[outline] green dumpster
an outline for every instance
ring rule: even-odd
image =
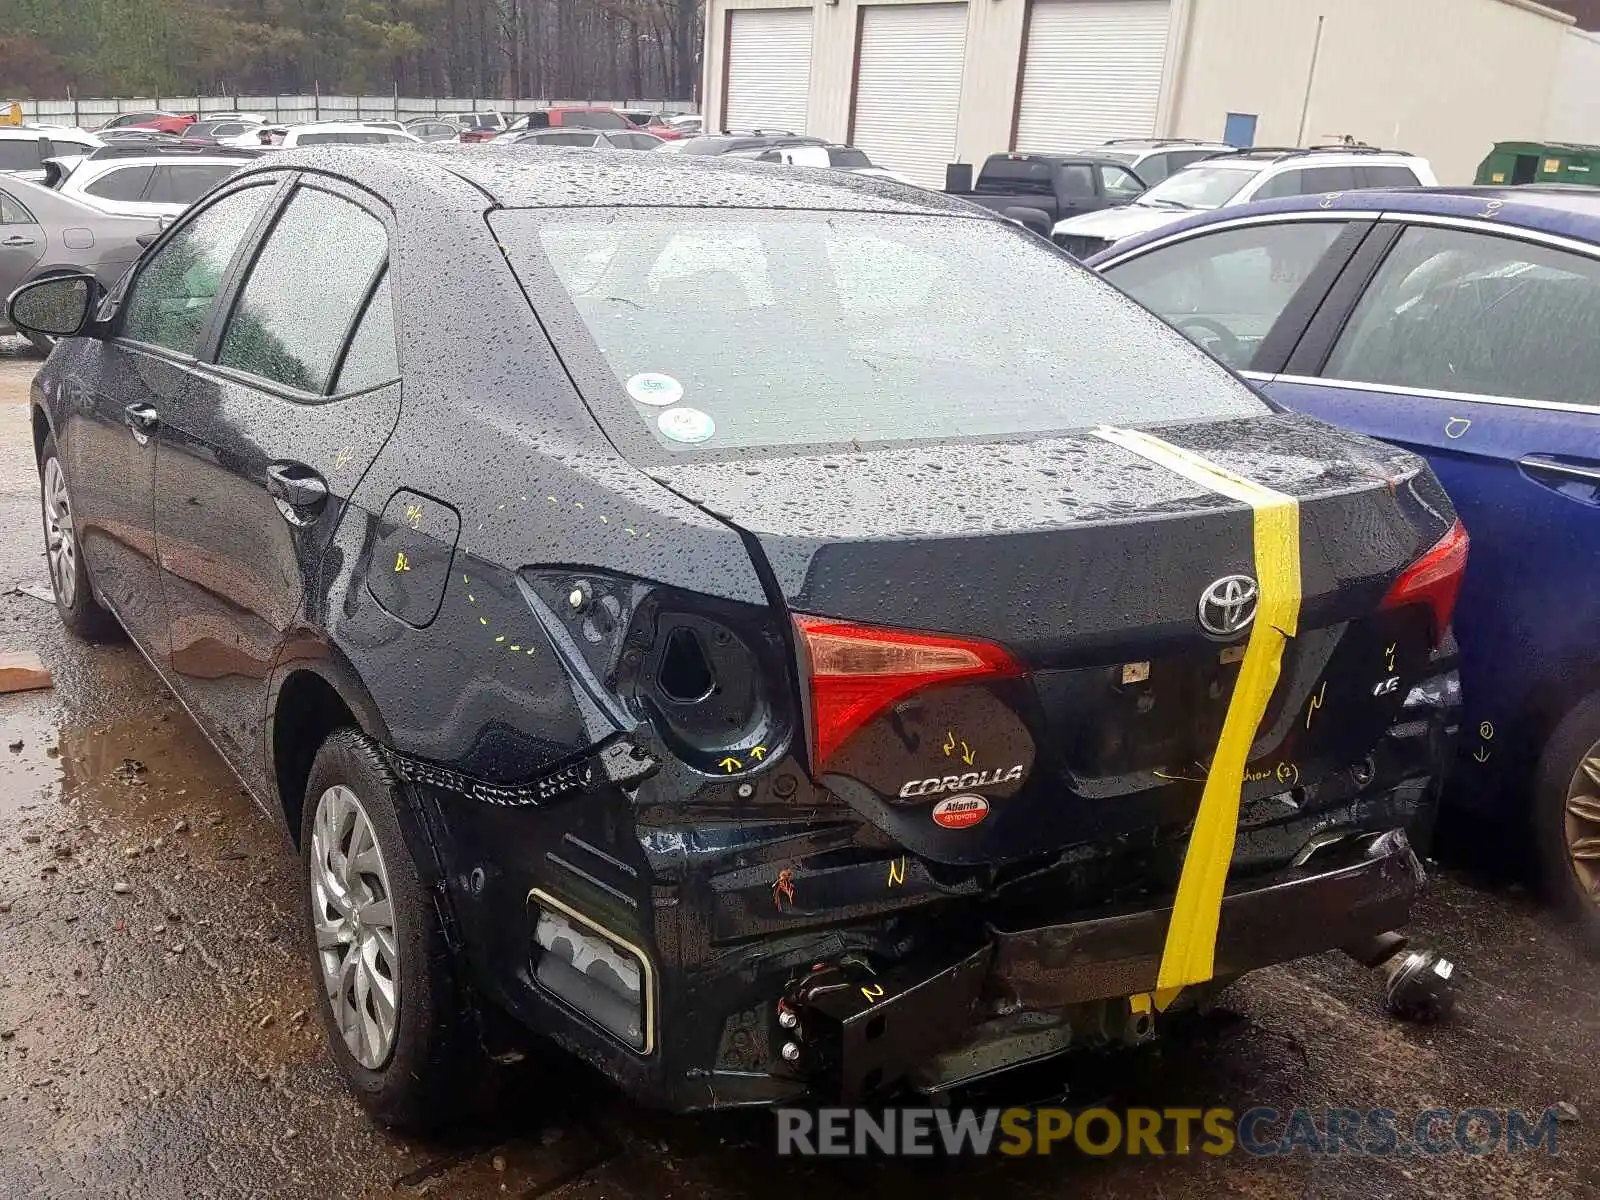
[[[1481,185],[1517,185],[1533,183],[1555,183],[1600,186],[1600,146],[1565,143],[1515,142],[1498,142],[1479,167],[1474,183]]]

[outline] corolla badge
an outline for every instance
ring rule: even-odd
[[[1197,608],[1198,621],[1207,633],[1220,637],[1230,636],[1247,628],[1255,618],[1260,591],[1255,580],[1245,575],[1230,575],[1214,581],[1202,592]]]

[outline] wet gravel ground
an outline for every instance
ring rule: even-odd
[[[1519,885],[1452,867],[1435,877],[1415,930],[1460,962],[1461,1006],[1453,1022],[1428,1029],[1395,1024],[1380,1013],[1378,980],[1336,954],[1256,975],[1235,986],[1192,1038],[1157,1051],[1097,1057],[1073,1069],[1073,1097],[1120,1105],[1393,1108],[1405,1117],[1432,1106],[1543,1109],[1564,1101],[1578,1119],[1559,1125],[1558,1154],[1420,1157],[1083,1157],[924,1164],[777,1160],[767,1115],[669,1118],[636,1108],[580,1068],[542,1061],[511,1076],[484,1121],[452,1140],[422,1144],[377,1131],[344,1093],[325,1052],[299,939],[297,861],[133,648],[88,646],[64,635],[50,604],[10,591],[0,597],[0,650],[35,648],[55,674],[55,689],[0,699],[0,1197],[558,1197],[963,1197],[1600,1196],[1600,964],[1584,959]],[[45,583],[25,389],[36,363],[5,342],[0,345],[0,587]]]

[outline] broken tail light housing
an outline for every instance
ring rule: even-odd
[[[1384,597],[1382,608],[1393,608],[1415,604],[1425,604],[1431,609],[1434,620],[1434,643],[1438,642],[1450,624],[1468,558],[1469,536],[1458,518],[1449,530],[1437,543],[1402,572]]]
[[[1014,678],[1022,675],[1022,668],[1003,647],[986,641],[881,628],[796,613],[793,619],[806,671],[809,690],[813,769],[821,773],[832,754],[855,732],[880,713],[911,694],[931,686],[987,678]]]

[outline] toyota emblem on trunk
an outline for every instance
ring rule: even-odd
[[[1198,620],[1204,630],[1213,636],[1226,637],[1237,633],[1248,627],[1255,618],[1259,593],[1256,581],[1247,575],[1230,575],[1214,581],[1202,593],[1197,607]]]

